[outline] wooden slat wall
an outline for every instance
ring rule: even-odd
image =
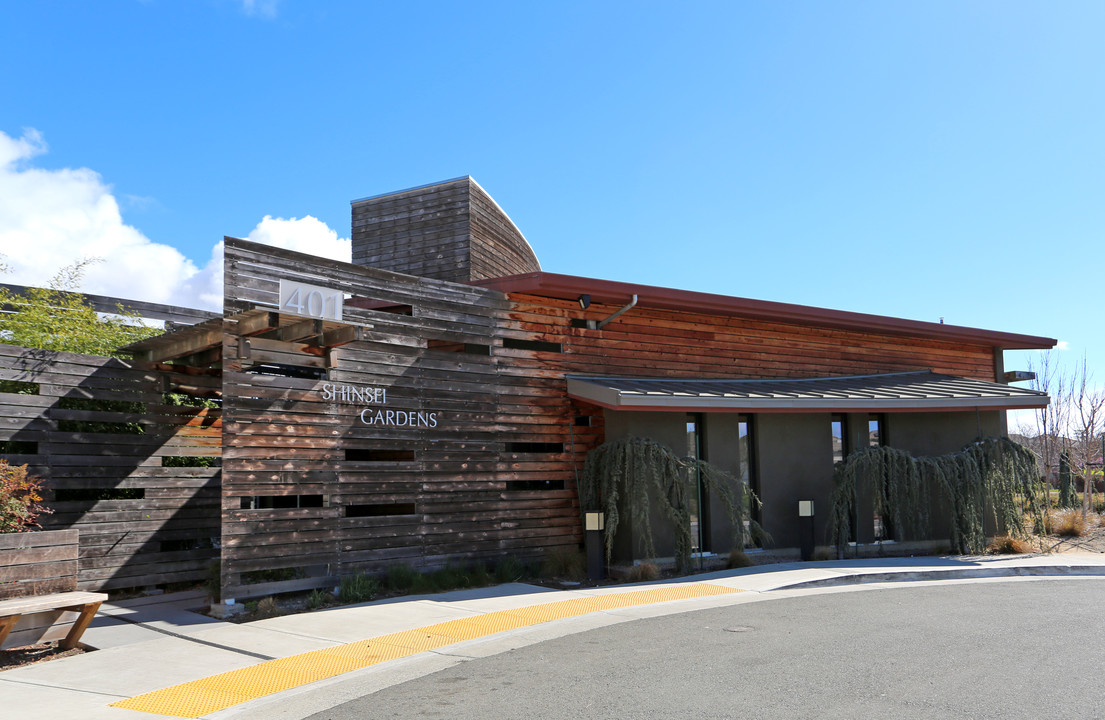
[[[353,206],[352,236],[354,264],[456,282],[499,277],[541,270],[531,249],[516,227],[490,197],[469,177],[459,179],[356,202]]]
[[[540,271],[539,262],[527,242],[513,223],[486,192],[478,184],[470,182],[470,254],[471,272],[469,280],[488,279]]]
[[[224,348],[224,408],[227,431],[224,452],[223,597],[242,598],[276,591],[334,584],[334,577],[360,569],[380,570],[397,561],[428,569],[456,561],[535,555],[560,547],[576,548],[581,538],[572,459],[580,461],[601,435],[600,421],[575,427],[575,415],[596,413],[574,406],[565,396],[563,379],[553,371],[541,371],[532,351],[528,367],[500,346],[510,307],[503,293],[343,264],[229,239],[226,243],[226,305],[228,314],[276,304],[279,277],[336,289],[385,305],[410,305],[411,316],[345,306],[346,322],[372,326],[364,340],[332,350],[327,381],[249,374],[247,364],[237,360],[239,343],[230,322]],[[383,427],[363,425],[358,416],[363,405],[336,404],[321,398],[323,382],[387,388],[387,410],[438,412],[437,427]],[[243,498],[275,495],[323,495],[326,506],[279,509],[242,509]],[[345,449],[413,451],[412,459],[369,461],[346,460]],[[399,506],[414,512],[370,517],[346,517],[346,505]],[[507,453],[510,442],[561,442],[563,453]],[[465,344],[491,349],[483,354],[428,348],[439,343],[459,348]],[[281,356],[292,363],[296,351],[288,345]]]
[[[45,500],[55,513],[39,518],[45,529],[80,529],[79,589],[103,590],[199,580],[205,576],[207,565],[218,556],[220,468],[161,467],[163,456],[218,456],[221,451],[221,410],[165,405],[162,395],[180,384],[218,384],[217,378],[178,374],[167,367],[100,357],[0,345],[0,379],[38,383],[38,395],[0,393],[0,440],[37,444],[35,454],[4,454],[11,464],[28,464],[30,473],[43,477],[47,491]],[[59,490],[122,489],[141,488],[144,498],[60,502],[55,499]],[[142,403],[141,412],[64,409],[58,405],[66,397]],[[65,420],[139,424],[143,434],[107,432],[64,432],[58,423]]]

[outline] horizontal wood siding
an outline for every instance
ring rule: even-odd
[[[470,219],[471,235],[470,245],[471,271],[470,280],[489,279],[540,271],[540,265],[530,246],[510,219],[478,184],[471,183]]]
[[[79,531],[73,529],[57,531],[40,531],[4,534],[0,534],[0,599],[4,599],[72,591],[77,589],[78,547]]]
[[[461,282],[539,271],[540,266],[530,247],[513,223],[489,196],[469,177],[353,203],[352,259],[354,264],[419,276]]]
[[[165,404],[166,393],[199,382],[209,384],[212,378],[178,373],[169,366],[0,345],[0,379],[34,384],[36,394],[0,393],[0,441],[19,451],[2,454],[12,464],[27,464],[29,472],[44,479],[46,503],[54,512],[39,519],[45,529],[80,529],[79,588],[85,590],[128,588],[203,579],[208,565],[218,557],[220,467],[163,467],[163,457],[218,457],[221,452],[221,410]]]
[[[453,181],[354,203],[352,226],[353,263],[397,272],[460,282],[468,279],[470,263],[468,247],[469,223],[469,181],[465,178]]]
[[[600,330],[569,327],[573,318],[601,320],[620,308],[595,303],[586,312],[570,301],[517,294],[511,296],[512,310],[506,332],[517,339],[533,339],[562,344],[564,351],[560,356],[545,355],[539,369],[560,373],[652,377],[783,378],[821,377],[882,373],[925,369],[988,381],[994,381],[994,352],[989,346],[749,319],[736,317],[635,307]]]

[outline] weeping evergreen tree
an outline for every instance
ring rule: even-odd
[[[1014,537],[1027,537],[1024,516],[1027,511],[1040,527],[1043,523],[1043,507],[1038,498],[1038,473],[1034,455],[1024,447],[1005,438],[988,438],[970,444],[961,451],[942,456],[915,458],[901,450],[884,446],[871,447],[854,452],[835,467],[832,500],[832,540],[841,555],[852,537],[858,493],[871,493],[876,514],[889,519],[904,536],[918,539],[932,537],[933,502],[948,506],[952,512],[951,542],[962,553],[977,553],[984,549],[986,521]]]
[[[611,557],[614,539],[624,510],[638,530],[639,553],[648,558],[656,557],[651,525],[650,494],[656,501],[663,514],[675,531],[675,560],[679,570],[688,569],[693,542],[691,527],[690,499],[697,496],[697,481],[699,477],[710,494],[721,501],[734,528],[743,534],[748,509],[759,502],[749,488],[724,470],[695,458],[680,458],[669,448],[648,438],[628,437],[607,442],[591,451],[587,457],[582,475],[577,485],[582,512],[600,510],[605,514],[604,540],[607,563]],[[758,525],[750,521],[751,533],[764,536]]]
[[[1058,507],[1071,509],[1076,508],[1079,504],[1072,475],[1069,457],[1065,451],[1060,454],[1058,475],[1059,479],[1059,490]]]

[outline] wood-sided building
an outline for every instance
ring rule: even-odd
[[[817,542],[824,542],[833,463],[854,448],[878,442],[926,455],[953,451],[979,436],[1004,434],[1005,410],[1046,405],[1047,395],[1010,385],[1003,368],[1003,349],[1052,347],[1052,339],[547,273],[518,229],[479,185],[468,177],[353,202],[353,263],[344,263],[226,238],[224,315],[132,346],[139,363],[221,379],[220,551],[223,598],[246,598],[292,589],[333,586],[338,576],[404,562],[424,569],[465,561],[579,548],[583,535],[575,485],[587,453],[606,440],[633,435],[655,438],[681,455],[696,454],[751,484],[763,502],[760,521],[782,549],[799,545],[797,502],[814,500]],[[718,508],[703,497],[697,524],[700,552],[729,553],[735,534]],[[623,522],[616,560],[633,560],[635,528]],[[873,542],[882,531],[869,513],[856,542]],[[659,535],[658,550],[670,552],[670,539]]]

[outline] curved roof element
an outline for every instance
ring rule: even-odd
[[[472,177],[465,177],[353,201],[353,263],[414,275],[458,282],[469,282],[540,271],[540,265],[530,245],[512,221]]]

